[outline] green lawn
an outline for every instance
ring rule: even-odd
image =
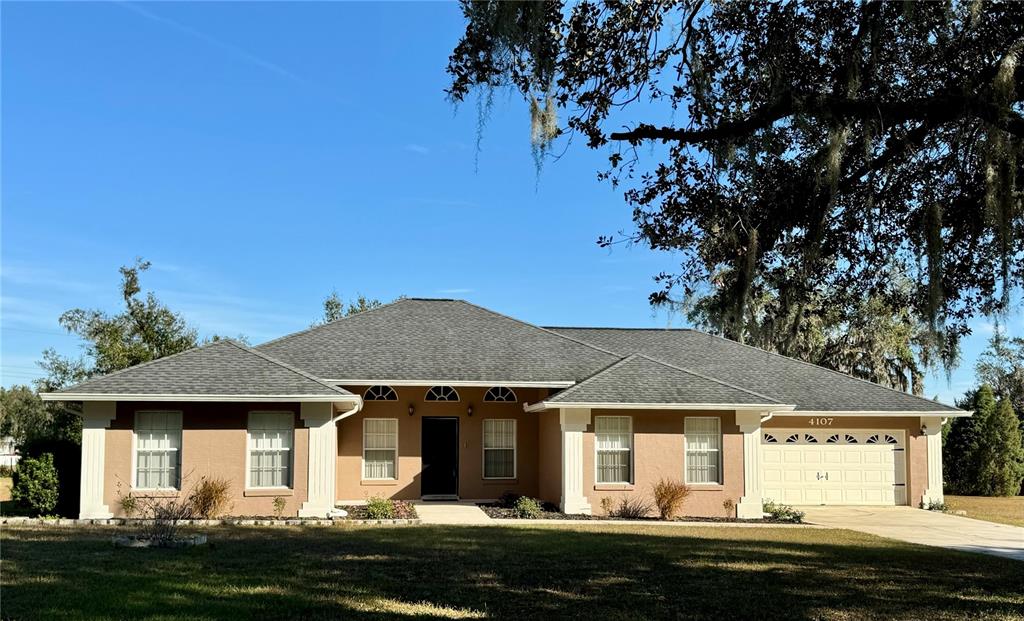
[[[1024,527],[1024,496],[1001,497],[953,496],[947,495],[945,501],[949,511],[966,510],[966,517],[993,522]]]
[[[905,544],[848,531],[768,528],[687,528],[650,525],[628,526],[590,525],[582,527],[209,528],[210,546],[178,550],[112,548],[111,529],[4,528],[2,532],[2,617],[6,619],[238,619],[499,618],[702,618],[711,619],[773,617],[795,619],[925,618],[929,619],[1022,618],[1024,610],[1024,565],[1012,560]]]

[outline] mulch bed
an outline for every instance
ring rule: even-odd
[[[552,505],[546,503],[537,519],[568,520],[584,520],[599,521],[627,519],[638,522],[664,522],[659,518],[623,518],[611,516],[604,516],[581,514],[566,514],[559,511]],[[743,520],[733,517],[680,516],[668,521],[722,523],[730,523],[785,524],[790,522],[768,518],[757,520]],[[489,504],[479,504],[480,508],[490,517],[494,519],[519,519],[527,520],[531,518],[519,518],[514,509],[498,504],[491,503]]]
[[[411,503],[403,501],[394,501],[395,514],[392,519],[419,519],[415,509]],[[372,519],[367,514],[367,505],[345,505],[337,507],[348,512],[348,516],[343,519],[356,520],[363,520]]]

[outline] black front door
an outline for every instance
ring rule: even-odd
[[[458,496],[458,418],[446,418],[424,417],[422,421],[422,459],[421,492],[422,496]]]

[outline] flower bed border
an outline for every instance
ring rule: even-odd
[[[329,526],[350,524],[357,525],[386,526],[408,526],[421,524],[420,518],[404,519],[362,520],[342,518],[296,518],[274,519],[238,518],[227,518],[223,519],[204,519],[182,520],[177,522],[182,526]],[[54,519],[11,516],[0,518],[0,524],[11,526],[42,526],[59,527],[82,526],[143,526],[152,523],[152,520],[128,518],[88,519],[58,518]]]

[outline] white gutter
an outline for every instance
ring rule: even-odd
[[[945,410],[927,411],[875,410],[856,411],[850,410],[837,411],[821,410],[799,410],[797,411],[787,411],[773,412],[773,414],[790,417],[795,416],[822,416],[845,417],[916,417],[925,416],[958,417],[970,417],[974,412],[965,411]]]
[[[598,409],[628,409],[651,410],[755,410],[788,411],[793,409],[797,406],[782,404],[753,404],[749,403],[739,404],[705,403],[640,403],[574,402],[547,402],[544,401],[532,404],[524,404],[524,412],[534,412],[552,409],[571,408]]]
[[[351,416],[359,412],[363,406],[364,402],[360,397],[355,403],[352,409],[346,412],[340,413],[332,418],[332,424],[335,424],[339,421],[343,419]]]
[[[322,379],[326,383],[339,385],[362,386],[387,385],[392,386],[422,386],[426,387],[444,385],[455,387],[487,387],[502,386],[512,388],[568,388],[576,383],[572,381],[463,381],[441,380],[397,380],[375,379]]]
[[[210,395],[188,394],[136,394],[114,393],[39,393],[42,401],[170,401],[193,402],[235,402],[239,401],[262,402],[350,402],[361,403],[361,398],[357,395],[253,395]]]

